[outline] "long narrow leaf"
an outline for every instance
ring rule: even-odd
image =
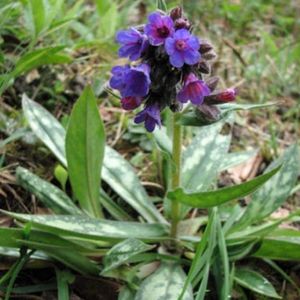
[[[123,199],[134,208],[149,222],[161,222],[166,223],[166,221],[153,204],[149,198],[145,190],[141,184],[131,165],[118,153],[110,147],[106,145],[102,171],[102,179],[108,183],[115,191]],[[32,130],[54,154],[64,166],[67,166],[65,151],[65,130],[62,126],[50,113],[37,103],[24,96],[23,99],[23,109]]]
[[[183,297],[190,283],[196,278],[197,274],[201,271],[200,264],[205,265],[205,263],[210,262],[210,258],[212,254],[214,247],[216,236],[216,228],[217,224],[216,215],[216,211],[217,210],[213,209],[209,218],[208,224],[202,237],[201,241],[198,243],[195,255],[187,277],[182,290],[180,296],[178,300],[183,300]],[[204,258],[204,254],[205,248],[207,252],[206,258]],[[201,288],[204,289],[204,282]]]
[[[50,232],[64,236],[72,236],[90,240],[99,240],[116,241],[131,238],[135,238],[147,241],[158,241],[167,236],[168,231],[168,227],[161,224],[142,224],[138,222],[124,222],[105,220],[100,220],[82,216],[46,215],[30,215],[13,213],[0,210],[4,213],[24,222],[32,222],[34,227],[44,229]]]
[[[96,100],[90,87],[87,87],[75,105],[72,111],[66,137],[66,150],[69,178],[74,192],[79,201],[81,207],[92,216],[99,217],[103,217],[99,201],[99,190],[101,169],[104,155],[105,139],[104,127],[97,108]]]
[[[65,151],[65,130],[59,122],[46,110],[42,106],[35,102],[31,100],[24,94],[22,98],[22,105],[25,116],[28,121],[31,128],[37,137],[48,147],[64,166],[67,166]]]
[[[17,167],[16,174],[18,182],[21,186],[35,195],[45,206],[49,208],[54,212],[60,214],[72,214],[76,215],[83,213],[66,194],[55,186],[44,180],[43,180],[29,171],[21,167]]]
[[[172,200],[176,200],[192,207],[203,208],[207,208],[220,205],[229,201],[248,195],[256,190],[261,186],[274,175],[279,171],[280,167],[278,167],[263,175],[259,176],[254,179],[236,186],[223,188],[215,191],[205,192],[191,193],[191,194],[184,192],[182,188],[172,191],[168,193],[168,198]]]

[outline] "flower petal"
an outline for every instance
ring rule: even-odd
[[[173,55],[173,54],[175,51],[176,50],[175,45],[175,41],[174,39],[169,37],[169,38],[166,39],[165,44],[165,49],[168,55]]]
[[[145,120],[145,128],[146,128],[148,132],[153,132],[155,128],[156,124],[156,123],[155,119],[151,118],[152,117],[147,116]]]
[[[175,67],[180,68],[184,65],[184,60],[183,53],[180,52],[176,50],[170,57],[170,61],[171,65]]]
[[[191,49],[187,49],[189,50],[184,51],[183,55],[184,59],[184,62],[189,65],[193,65],[199,62],[200,57],[200,53],[197,51]]]

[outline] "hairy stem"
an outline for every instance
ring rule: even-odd
[[[181,160],[181,152],[182,144],[181,146],[182,140],[181,125],[177,124],[177,122],[179,118],[179,113],[174,113],[173,118],[173,147],[172,154],[173,162],[175,166],[173,171],[172,174],[172,189],[174,189],[180,186],[180,180]],[[171,204],[171,230],[170,234],[172,238],[176,239],[177,235],[177,227],[178,223],[180,220],[180,203],[177,201],[173,200]]]

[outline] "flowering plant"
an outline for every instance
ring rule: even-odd
[[[283,221],[287,222],[300,212],[293,212],[288,216],[262,223],[293,191],[299,172],[299,151],[297,145],[293,145],[261,175],[244,183],[219,189],[216,183],[219,173],[252,157],[257,152],[228,153],[230,144],[230,134],[221,133],[227,115],[234,110],[257,108],[267,105],[226,103],[235,100],[236,89],[214,92],[218,78],[205,78],[210,68],[209,61],[215,57],[212,46],[192,35],[192,25],[184,16],[181,8],[174,8],[169,15],[160,11],[150,14],[147,25],[119,32],[116,39],[121,45],[118,55],[131,59],[131,64],[113,67],[109,86],[120,91],[122,107],[126,110],[133,110],[144,104],[144,109],[135,116],[135,123],[144,123],[147,130],[151,132],[162,123],[160,113],[167,107],[174,111],[171,130],[166,135],[162,129],[146,136],[156,139],[158,156],[166,167],[162,172],[165,176],[163,196],[154,203],[132,167],[124,157],[105,143],[105,130],[92,89],[87,87],[73,108],[67,129],[40,105],[24,95],[22,102],[25,116],[32,130],[60,161],[64,185],[62,189],[42,179],[22,167],[17,168],[16,175],[19,184],[38,198],[53,213],[48,215],[24,214],[1,211],[18,222],[23,228],[0,228],[1,251],[8,251],[19,258],[9,271],[0,279],[0,286],[5,285],[7,300],[12,290],[16,276],[29,259],[48,260],[55,269],[60,288],[59,298],[68,294],[68,284],[72,282],[73,274],[79,273],[110,278],[120,285],[119,300],[180,300],[229,299],[234,292],[246,288],[270,298],[280,298],[271,283],[258,272],[246,268],[238,262],[248,256],[262,258],[278,271],[283,272],[269,259],[290,260],[299,260],[299,233],[292,230],[281,230],[277,228]],[[193,141],[184,149],[182,145],[182,125],[198,126],[193,132]],[[251,194],[251,203],[245,208],[235,201]],[[190,100],[193,111],[181,108]],[[70,183],[69,191],[64,187],[68,179]],[[70,269],[60,270],[61,263]]]
[[[200,112],[217,117],[219,111],[214,105],[235,101],[236,90],[232,88],[218,93],[213,93],[217,85],[218,77],[203,79],[204,75],[210,74],[210,61],[216,57],[211,44],[192,34],[193,28],[190,22],[185,17],[181,8],[174,8],[169,15],[160,11],[152,13],[148,16],[148,23],[144,25],[118,32],[116,38],[120,45],[119,56],[131,60],[131,65],[117,66],[112,69],[112,76],[110,82],[110,87],[119,91],[121,95],[121,104],[124,110],[133,110],[143,105],[143,110],[138,113],[134,120],[137,124],[144,122],[147,131],[152,132],[156,126],[161,126],[161,111],[168,107],[175,112],[181,111],[184,104],[190,101]]]

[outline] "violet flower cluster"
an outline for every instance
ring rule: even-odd
[[[219,93],[213,93],[218,81],[215,76],[204,81],[203,75],[211,73],[209,61],[216,57],[212,45],[192,34],[192,27],[190,23],[183,15],[182,8],[173,8],[169,15],[159,11],[149,14],[147,24],[118,32],[116,38],[120,46],[118,54],[123,58],[129,58],[131,64],[113,67],[110,82],[110,87],[119,91],[121,95],[121,105],[124,110],[133,110],[143,105],[143,109],[135,116],[134,123],[144,123],[147,131],[152,132],[156,126],[161,126],[161,111],[168,106],[174,112],[181,110],[184,103],[191,102],[203,115],[214,116],[218,110],[214,105],[235,100],[236,92],[233,88]]]

